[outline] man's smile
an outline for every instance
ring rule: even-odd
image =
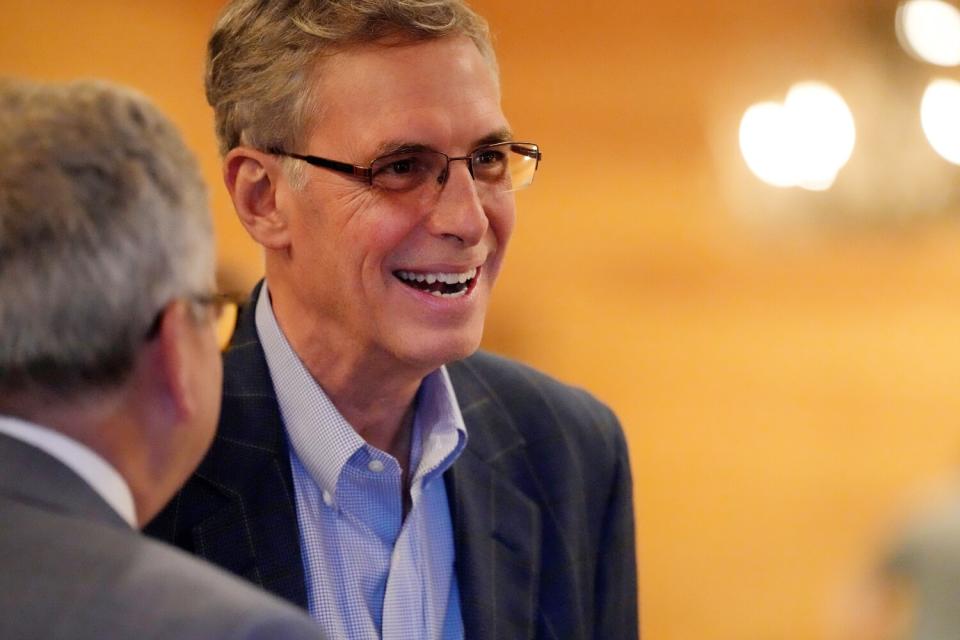
[[[425,272],[402,270],[393,271],[393,275],[407,286],[439,297],[450,298],[462,297],[471,291],[475,285],[481,267],[475,267],[462,272]]]

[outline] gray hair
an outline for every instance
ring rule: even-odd
[[[206,96],[215,113],[216,128],[221,155],[242,144],[264,150],[297,148],[310,123],[309,115],[323,106],[312,92],[322,59],[352,45],[380,42],[413,42],[457,35],[469,36],[496,72],[496,62],[487,23],[462,0],[236,0],[228,5],[215,26],[209,42],[206,72]]]
[[[2,80],[0,88],[0,391],[69,393],[119,384],[126,378],[154,320],[165,305],[175,298],[209,292],[214,284],[214,247],[206,190],[195,160],[172,124],[147,99],[131,90],[95,80],[63,85],[43,85],[24,81]]]

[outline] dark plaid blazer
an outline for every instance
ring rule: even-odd
[[[525,366],[483,352],[447,366],[469,434],[467,447],[445,476],[455,536],[456,571],[467,640],[540,639],[632,639],[638,636],[637,595],[631,477],[627,450],[620,425],[610,410],[583,391],[562,384]],[[247,304],[225,359],[223,405],[217,436],[205,460],[178,495],[146,529],[149,534],[171,542],[233,572],[306,609],[307,599],[287,441],[264,353],[255,328],[254,304]]]

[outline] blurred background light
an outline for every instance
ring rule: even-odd
[[[739,136],[741,152],[749,169],[763,182],[781,188],[798,186],[808,190],[821,191],[831,187],[838,173],[849,160],[855,146],[856,129],[852,113],[843,98],[833,89],[823,83],[805,82],[792,86],[783,104],[772,102],[759,103],[748,108],[741,119]]]
[[[924,133],[931,146],[938,154],[951,163],[960,165],[960,82],[944,79],[931,81],[924,93],[921,105],[921,122]]]
[[[773,186],[782,187],[795,186],[795,171],[785,150],[789,147],[787,118],[784,106],[773,102],[764,102],[752,106],[745,112],[740,125],[740,144],[745,162],[752,172],[763,181]]]
[[[902,46],[913,55],[924,61],[941,66],[955,66],[960,64],[960,11],[952,4],[939,0],[908,0],[900,5],[897,14],[897,34]]]

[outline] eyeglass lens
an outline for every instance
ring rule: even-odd
[[[526,143],[506,142],[481,147],[475,150],[467,158],[450,158],[441,152],[430,150],[421,150],[395,153],[376,159],[371,166],[371,181],[374,186],[390,191],[403,192],[413,191],[431,183],[439,188],[445,182],[449,169],[449,163],[460,160],[466,161],[478,188],[492,192],[509,192],[524,188],[532,182],[540,156],[537,145]]]
[[[241,297],[233,294],[216,293],[212,294],[200,294],[192,296],[188,299],[194,308],[194,313],[197,317],[212,320],[215,330],[219,347],[223,351],[227,346],[231,338],[236,324]]]

